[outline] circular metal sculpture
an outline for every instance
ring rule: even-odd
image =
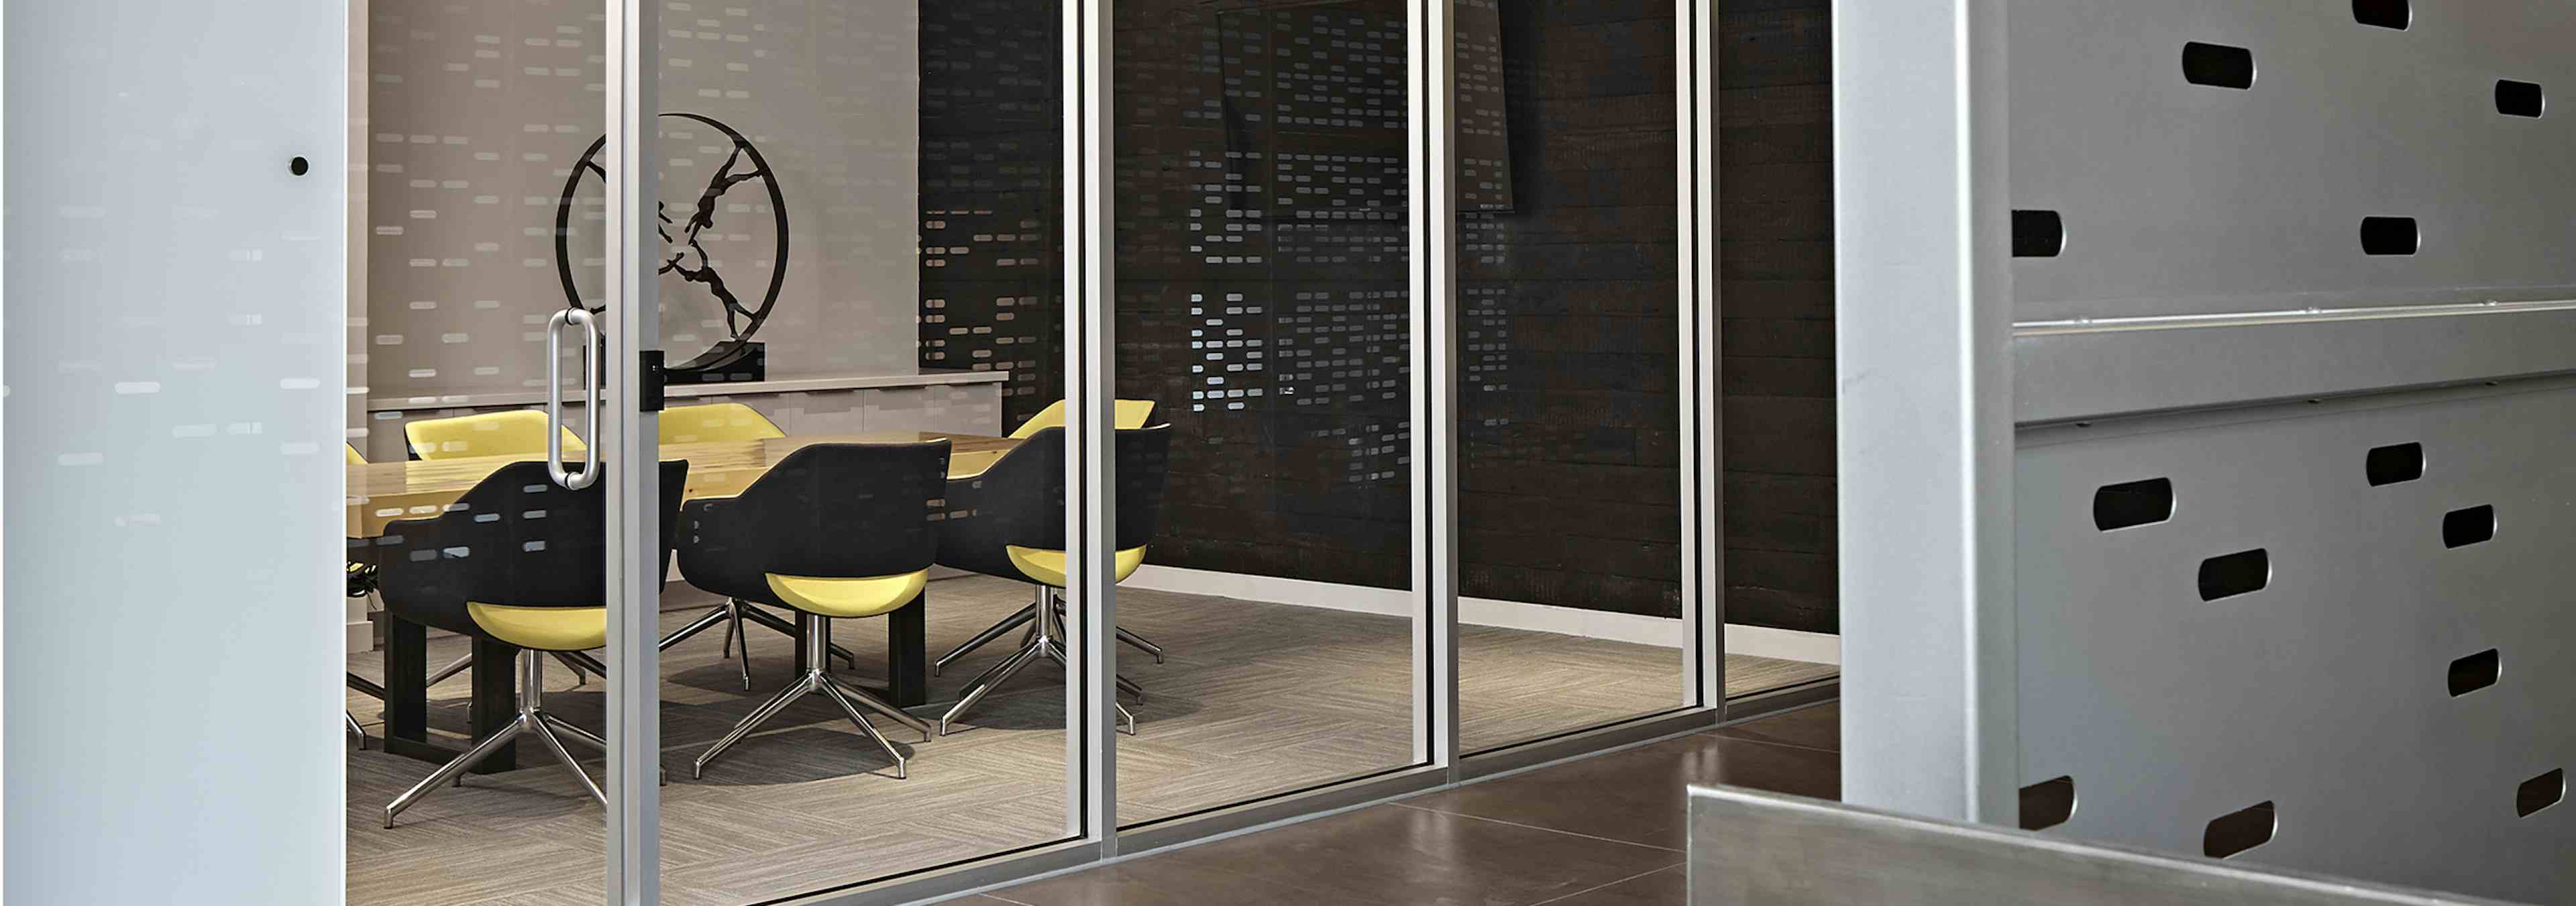
[[[725,123],[696,113],[666,112],[659,116],[685,119],[711,126],[731,140],[731,151],[712,176],[685,222],[675,224],[665,203],[657,202],[658,231],[666,246],[658,273],[675,274],[688,283],[703,285],[722,307],[729,337],[667,370],[675,380],[688,381],[695,375],[730,370],[759,355],[759,345],[750,340],[771,313],[783,287],[789,259],[789,221],[783,194],[764,156],[745,136]],[[702,232],[714,226],[717,203],[737,185],[757,180],[766,188],[777,239],[768,285],[757,306],[745,306],[699,241]],[[584,308],[575,282],[568,245],[575,196],[587,174],[597,174],[604,185],[607,173],[598,160],[607,140],[604,134],[585,151],[564,185],[555,218],[555,261],[568,307]]]

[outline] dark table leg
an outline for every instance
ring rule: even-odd
[[[516,681],[518,647],[477,637],[473,646],[471,722],[473,737],[478,740],[487,738],[517,718]],[[516,742],[502,746],[472,769],[472,773],[487,774],[510,771],[516,768],[515,754]]]
[[[793,675],[802,676],[811,668],[802,636],[801,629],[790,629],[789,634],[794,641],[791,646],[793,659]],[[828,637],[830,625],[828,617],[824,621],[824,630]],[[746,604],[746,614],[753,612]],[[828,671],[829,664],[827,659],[826,667]]]
[[[926,650],[926,591],[908,604],[888,614],[889,651],[887,699],[898,706],[908,707],[927,703],[928,660]],[[795,670],[800,675],[809,668],[802,643],[795,646]]]
[[[386,675],[383,735],[386,741],[386,751],[411,757],[443,760],[428,746],[426,731],[426,627],[400,618],[388,618],[386,622],[386,640],[383,656]]]
[[[911,602],[888,615],[889,649],[889,700],[898,706],[909,707],[924,704],[927,700],[928,660],[926,650],[926,590]]]

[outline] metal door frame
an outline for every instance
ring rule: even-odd
[[[606,400],[589,400],[591,412],[605,411],[603,464],[608,468],[608,665],[607,890],[611,906],[649,906],[660,902],[660,760],[658,619],[664,560],[661,555],[658,414],[638,407],[645,384],[639,368],[645,351],[660,348],[658,305],[659,238],[654,217],[658,167],[650,149],[656,137],[658,3],[653,0],[606,0],[606,57],[612,70],[605,79],[606,240],[605,325],[608,353]]]

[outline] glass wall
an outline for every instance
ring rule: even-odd
[[[667,902],[749,903],[806,895],[1049,843],[1069,835],[1062,625],[1052,606],[1066,546],[1062,431],[1043,430],[1062,391],[1060,12],[1053,0],[751,0],[726,5],[666,4],[652,76],[659,80],[663,272],[659,290],[666,357],[697,383],[663,413],[663,458],[692,462],[692,489],[677,530],[677,579],[665,588],[665,630],[707,629],[663,652],[662,884]]]
[[[1111,52],[1116,81],[1115,378],[1126,444],[1169,451],[1135,464],[1162,472],[1159,510],[1121,505],[1121,541],[1143,541],[1142,566],[1118,589],[1118,621],[1135,643],[1120,652],[1120,672],[1144,691],[1136,734],[1118,739],[1118,820],[1133,826],[1414,764],[1414,627],[1410,359],[1407,7],[1401,0],[1231,2],[1159,1],[1118,4]]]
[[[1476,751],[1676,708],[1684,704],[1681,469],[1680,225],[1676,175],[1683,137],[1677,127],[1674,10],[1670,4],[1604,4],[1582,0],[1500,0],[1460,8],[1459,374],[1460,733],[1462,749]]]
[[[1707,61],[1724,115],[1707,133],[1716,141],[1716,228],[1703,240],[1713,247],[1722,344],[1704,353],[1720,361],[1719,398],[1710,400],[1707,418],[1722,421],[1722,542],[1727,696],[1734,697],[1811,684],[1837,676],[1840,657],[1836,535],[1834,201],[1830,2],[1791,0],[1777,3],[1723,5],[1710,32],[1719,42]]]
[[[665,0],[638,77],[653,85],[659,333],[671,380],[658,451],[677,477],[660,622],[659,882],[667,902],[750,904],[833,891],[1140,827],[1176,839],[1191,816],[1382,774],[1428,787],[1467,773],[1456,757],[1699,705],[1684,623],[1722,589],[1688,591],[1684,494],[1719,478],[1692,474],[1685,416],[1682,391],[1718,354],[1686,343],[1681,157],[1697,124],[1680,115],[1672,6],[1512,0],[1456,3],[1457,241],[1417,248],[1413,232],[1415,4],[1406,0],[1142,0],[1118,4],[1105,35],[1112,158],[1067,167],[1064,0]],[[457,560],[434,533],[393,523],[448,513],[478,478],[542,456],[550,427],[511,428],[543,399],[549,322],[605,307],[607,22],[596,2],[532,0],[509,5],[378,6],[360,31],[367,98],[350,317],[365,330],[351,473],[353,563]],[[349,671],[407,706],[353,691],[348,713],[376,744],[350,753],[350,902],[596,901],[603,897],[598,754],[575,744],[576,775],[534,741],[425,796],[388,830],[381,808],[452,753],[525,711],[524,662],[565,739],[604,729],[603,654],[577,637],[508,641],[400,616],[377,594]],[[1071,560],[1063,400],[1085,352],[1068,348],[1066,189],[1084,166],[1106,172],[1114,206],[1092,253],[1111,265],[1108,364],[1118,485],[1089,491],[1115,522],[1116,730],[1068,733],[1084,602],[1064,588]],[[1418,702],[1437,637],[1420,579],[1443,550],[1459,561],[1456,752],[1439,752],[1440,689]],[[1416,374],[1416,269],[1456,259],[1457,367]],[[1457,536],[1417,537],[1415,511],[1435,496],[1413,454],[1419,430],[1455,432]],[[1829,664],[1736,653],[1725,658],[1729,694],[1829,677]],[[1115,745],[1116,802],[1085,803],[1083,752]],[[1456,425],[1415,425],[1418,387],[1454,387]],[[466,509],[509,523],[549,507]]]
[[[1043,430],[1063,392],[1061,11],[1053,0],[755,0],[722,6],[667,2],[640,74],[657,92],[658,327],[671,381],[659,439],[666,470],[680,468],[660,607],[660,883],[665,903],[750,903],[825,891],[1055,842],[1072,834],[1062,630],[1046,564],[1065,555],[1061,432]],[[484,475],[545,456],[541,426],[548,324],[561,312],[609,307],[604,285],[606,28],[597,2],[379,5],[361,30],[371,170],[352,320],[367,326],[364,413],[351,485],[369,515],[437,514]],[[407,670],[428,677],[425,741],[384,743],[387,705],[353,690],[349,712],[373,741],[348,757],[351,903],[599,902],[604,894],[602,808],[540,740],[526,738],[455,787],[437,786],[386,829],[381,807],[526,702],[514,644],[386,614],[387,642],[357,646],[350,671],[373,684]],[[599,639],[521,639],[562,649],[535,659],[543,707],[591,782],[605,782],[605,762],[581,740],[606,725]],[[363,555],[458,560],[429,533],[352,517]],[[468,512],[519,527],[570,508]],[[584,427],[576,388],[570,449],[604,443]],[[414,493],[431,474],[462,476],[437,500]],[[578,383],[580,339],[570,332],[563,373]],[[572,574],[600,575],[596,538]]]
[[[350,630],[346,715],[356,725],[347,757],[347,902],[369,906],[453,904],[509,895],[580,903],[604,900],[604,810],[591,785],[605,783],[606,681],[574,636],[602,631],[604,488],[575,494],[547,483],[543,432],[501,421],[454,422],[477,415],[532,419],[546,382],[548,321],[568,307],[561,272],[595,294],[603,271],[599,231],[567,237],[558,272],[558,213],[595,225],[597,196],[564,210],[559,191],[604,127],[602,30],[596,3],[420,4],[380,1],[352,6],[353,124],[350,241],[351,403],[348,479]],[[448,783],[432,775],[475,744],[509,732],[517,735]],[[530,633],[466,607],[471,599],[528,608],[543,631]],[[567,332],[567,380],[578,382],[580,338]],[[530,657],[510,639],[563,650]],[[542,574],[565,582],[511,581]],[[549,743],[574,759],[570,771]]]

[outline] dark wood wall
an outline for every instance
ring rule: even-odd
[[[1405,583],[1401,254],[1383,255],[1387,221],[1341,222],[1326,237],[1363,258],[1331,262],[1283,211],[1251,242],[1261,261],[1211,262],[1190,250],[1220,231],[1197,187],[1230,180],[1278,198],[1281,153],[1337,152],[1378,159],[1345,162],[1350,205],[1402,187],[1400,132],[1377,122],[1280,129],[1277,94],[1245,92],[1245,53],[1303,25],[1261,20],[1264,7],[1317,12],[1315,4],[1158,2],[1122,5],[1119,25],[1121,396],[1154,396],[1177,429],[1172,489],[1155,563],[1391,587]],[[1508,335],[1482,379],[1505,388],[1466,402],[1463,544],[1468,594],[1644,614],[1677,614],[1675,381],[1671,296],[1671,97],[1669,3],[1563,0],[1503,16],[1511,135],[1510,207],[1467,224],[1487,258],[1462,268],[1468,320]],[[1720,181],[1728,620],[1818,632],[1835,632],[1829,36],[1827,0],[1726,0],[1720,15]],[[1013,368],[1007,418],[1022,419],[1061,393],[1054,25],[1046,0],[957,0],[924,6],[924,365]],[[1264,359],[1231,354],[1218,364],[1288,366],[1239,375],[1271,396],[1224,400],[1189,365],[1212,362],[1189,332],[1262,339]],[[1399,3],[1324,4],[1355,37],[1402,21]],[[1337,99],[1350,107],[1402,105],[1402,93]]]
[[[1837,632],[1833,319],[1833,205],[1829,2],[1825,0],[1724,0],[1720,5],[1719,132],[1725,563],[1728,622],[1820,632]]]
[[[1679,215],[1674,4],[1667,0],[1524,0],[1501,3],[1493,31],[1472,34],[1462,11],[1461,79],[1498,70],[1497,89],[1461,104],[1463,111],[1496,110],[1500,116],[1461,123],[1482,145],[1463,142],[1461,238],[1460,531],[1461,591],[1469,596],[1674,618],[1680,615]]]

